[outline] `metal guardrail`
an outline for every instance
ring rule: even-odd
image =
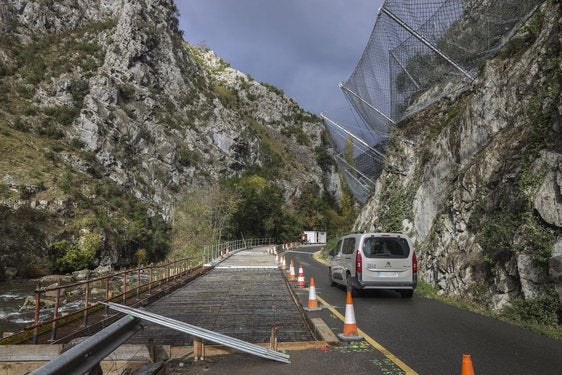
[[[129,316],[125,316],[118,321],[75,346],[59,355],[58,357],[30,373],[30,375],[83,374],[93,368],[122,344],[142,329],[139,319],[133,318]]]

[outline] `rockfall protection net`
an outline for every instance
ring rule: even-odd
[[[336,124],[324,115],[324,123],[338,152],[336,156],[339,167],[356,198],[361,202],[366,201],[382,168],[382,159],[380,155],[373,156],[372,148],[384,153],[384,141],[391,127],[406,117],[424,108],[439,98],[461,89],[474,80],[479,66],[507,42],[518,25],[526,21],[545,0],[386,0],[379,12],[367,45],[357,65],[349,78],[341,84],[342,92],[365,123],[361,125]]]

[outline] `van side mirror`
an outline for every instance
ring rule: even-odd
[[[337,255],[337,249],[332,249],[329,254],[333,257]]]

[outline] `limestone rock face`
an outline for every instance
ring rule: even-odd
[[[486,63],[476,81],[462,91],[435,103],[405,120],[394,129],[399,137],[390,138],[386,159],[387,167],[377,181],[373,195],[364,208],[355,224],[356,229],[404,231],[415,240],[422,279],[436,285],[442,293],[466,296],[499,311],[515,297],[530,299],[552,294],[555,287],[562,298],[561,258],[562,222],[562,132],[559,120],[562,113],[561,90],[557,80],[561,67],[551,63],[560,49],[560,4],[544,4],[534,15],[542,20],[541,29],[531,43],[520,46],[516,54],[500,53]],[[400,140],[405,138],[413,141],[414,145]]]
[[[178,26],[178,13],[173,0],[66,0],[56,1],[18,0],[0,3],[0,30],[5,37],[0,42],[0,95],[3,101],[14,104],[6,111],[0,109],[0,124],[46,138],[46,142],[28,142],[30,148],[59,170],[53,174],[37,172],[44,185],[42,191],[17,194],[19,190],[34,183],[26,169],[3,168],[0,178],[0,205],[16,211],[29,205],[27,196],[34,198],[33,208],[58,219],[80,208],[80,203],[68,198],[68,190],[87,199],[95,199],[108,180],[149,208],[150,213],[170,221],[179,198],[192,187],[209,188],[225,178],[241,175],[244,171],[262,168],[274,170],[275,183],[284,188],[287,200],[298,196],[305,184],[316,183],[321,194],[327,191],[337,197],[341,195],[338,173],[334,168],[322,171],[317,162],[316,147],[329,148],[322,140],[323,126],[319,117],[305,111],[293,100],[271,85],[259,83],[247,75],[232,68],[210,50],[197,48],[186,43]],[[33,245],[44,251],[55,238],[46,238]],[[117,254],[110,253],[102,255],[100,262],[115,261]],[[64,178],[73,182],[65,184],[65,192],[55,191]]]

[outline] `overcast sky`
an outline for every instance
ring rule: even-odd
[[[382,0],[175,0],[181,15],[180,26],[184,32],[184,37],[192,44],[204,43],[234,68],[252,76],[256,80],[273,84],[297,101],[304,109],[317,114],[324,112],[330,117],[343,122],[352,121],[350,106],[337,85],[349,77],[362,53],[373,27]]]

